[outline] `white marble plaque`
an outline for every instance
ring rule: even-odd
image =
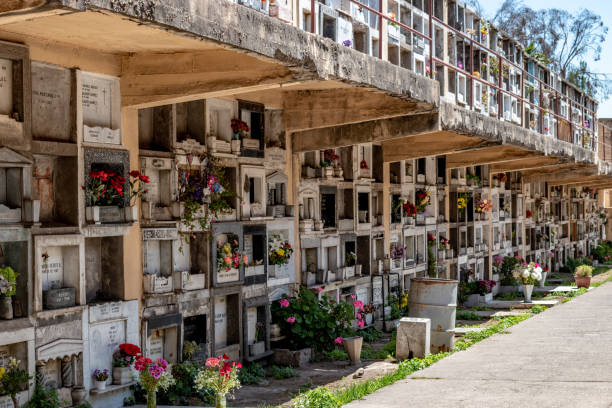
[[[0,114],[7,115],[11,115],[13,110],[13,75],[12,77],[13,61],[5,59],[0,59]]]
[[[214,313],[215,348],[220,348],[225,347],[227,343],[227,307],[226,296],[215,298]]]
[[[230,268],[229,270],[223,268],[217,271],[217,281],[218,283],[222,283],[238,281],[240,277],[239,269]]]
[[[352,22],[344,18],[339,17],[337,21],[338,23],[338,42],[341,44],[347,40],[353,43],[353,27]]]
[[[90,366],[93,372],[96,368],[112,370],[112,354],[117,351],[119,344],[126,343],[126,320],[109,322],[90,326]]]
[[[10,361],[11,355],[8,346],[0,346],[0,367],[7,367]]]
[[[95,127],[112,128],[112,122],[113,80],[102,78],[83,74],[82,77],[82,108],[83,122],[90,127]]]
[[[285,170],[286,164],[286,150],[276,147],[265,148],[265,162],[264,164],[266,168],[271,169],[281,170]]]
[[[68,69],[32,62],[32,135],[40,137],[59,139],[67,141],[70,139],[71,123],[71,74]]]
[[[361,301],[365,304],[369,303],[369,289],[366,287],[359,287],[357,288],[356,289],[356,296],[357,300]]]
[[[46,261],[41,260],[40,265],[40,271],[42,279],[42,287],[43,291],[51,289],[63,288],[63,259],[61,247],[48,247],[41,252],[48,254],[49,256]]]
[[[100,304],[89,306],[90,322],[94,322],[98,321],[107,320],[117,319],[124,316],[123,309],[123,302],[108,302]]]
[[[164,358],[164,346],[165,334],[163,329],[159,329],[161,330],[156,330],[152,332],[149,341],[149,356],[154,362],[158,358]]]
[[[383,304],[383,301],[382,286],[381,282],[374,282],[373,285],[373,303],[377,305]]]
[[[251,235],[245,235],[244,240],[243,247],[244,245],[244,251],[243,253],[247,256],[249,260],[253,260],[253,236]]]
[[[249,307],[247,310],[247,336],[248,344],[252,344],[256,341],[255,336],[256,332],[257,316],[257,307]]]

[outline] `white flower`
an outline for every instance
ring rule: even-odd
[[[521,276],[526,279],[529,278],[530,274],[529,270],[528,269],[524,269]]]
[[[536,269],[535,267],[535,273],[536,271],[539,275],[540,274],[542,273],[542,269],[541,267],[537,267]]]

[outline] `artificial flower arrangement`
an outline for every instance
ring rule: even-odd
[[[428,246],[435,245],[436,241],[436,236],[433,234],[428,234],[427,236],[427,240]]]
[[[363,159],[362,161],[361,159],[360,165],[360,169],[367,170],[369,169],[369,167],[365,159]]]
[[[151,359],[141,355],[135,360],[134,367],[139,373],[138,380],[140,385],[145,391],[147,395],[147,408],[154,408],[157,406],[156,401],[156,393],[159,388],[165,391],[172,385],[176,382],[175,381],[171,373],[171,369],[168,363],[162,358],[157,358],[155,362]]]
[[[506,173],[499,173],[494,176],[492,176],[496,179],[501,183],[503,182],[504,184],[507,180],[507,176]]]
[[[239,388],[241,384],[238,375],[239,371],[242,367],[240,362],[231,361],[229,357],[225,355],[218,357],[211,357],[206,360],[205,367],[198,372],[194,380],[195,388],[200,391],[207,389],[211,390],[215,393],[216,405],[217,408],[226,408],[226,395],[235,389]]]
[[[217,271],[228,271],[232,269],[238,269],[242,265],[248,265],[248,258],[246,255],[242,255],[239,250],[239,244],[237,239],[233,239],[230,243],[230,241],[224,243],[218,242],[217,245]]]
[[[18,275],[10,266],[5,266],[0,268],[0,296],[4,297],[8,297],[12,296],[16,294],[16,283]]]
[[[26,369],[20,367],[21,365],[21,361],[14,358],[10,358],[7,365],[4,367],[0,367],[0,395],[7,395],[11,398],[13,407],[20,407],[17,396],[20,392],[24,390],[27,383],[31,378]]]
[[[405,256],[405,249],[403,246],[399,246],[393,245],[391,248],[390,253],[391,259],[397,260],[398,259],[403,259]]]
[[[128,184],[129,182],[129,195],[130,205],[134,205],[137,198],[141,198],[146,191],[144,185],[149,183],[150,181],[149,177],[142,174],[137,170],[133,170],[128,173],[129,177]]]
[[[463,212],[467,206],[467,194],[465,193],[460,193],[459,197],[457,199],[457,207],[459,216],[462,216]]]
[[[340,156],[336,154],[334,149],[329,149],[325,150],[323,155],[324,157],[321,163],[321,166],[324,167],[333,166],[335,162],[337,162],[340,158]]]
[[[449,240],[443,237],[440,237],[439,240],[439,244],[438,248],[441,250],[445,250],[448,248],[449,244]]]
[[[119,345],[119,349],[113,356],[113,367],[130,367],[135,361],[137,357],[141,355],[141,350],[139,346],[132,344],[128,343],[124,343]]]
[[[268,255],[270,264],[280,266],[288,264],[291,257],[293,253],[293,249],[291,245],[288,241],[282,241],[280,235],[275,235],[269,245],[269,250]]]
[[[353,266],[355,265],[357,261],[357,257],[355,253],[353,252],[347,252],[346,256],[345,257],[345,266]]]
[[[477,199],[476,201],[476,205],[475,209],[477,213],[487,213],[491,211],[493,207],[492,201],[488,200],[483,200]]]
[[[516,268],[512,273],[514,278],[524,285],[532,285],[542,279],[542,269],[539,264],[532,262],[528,264],[523,264],[522,267]]]
[[[497,285],[496,281],[492,280],[478,280],[477,283],[477,288],[478,294],[483,295],[487,294],[492,292],[493,288]]]
[[[111,170],[101,170],[97,171],[90,171],[87,183],[82,187],[85,192],[86,201],[88,206],[111,205],[116,203],[120,198],[124,196],[124,184],[126,183],[126,179],[122,176]]]
[[[530,218],[534,215],[533,214],[531,210],[526,210],[526,218]]]
[[[427,206],[430,200],[430,196],[431,194],[430,192],[423,189],[420,189],[416,191],[415,196],[416,197],[415,204],[416,209],[418,214],[425,212]]]
[[[199,231],[214,234],[213,224],[220,215],[231,213],[232,209],[229,202],[236,197],[235,193],[228,188],[229,184],[226,178],[223,167],[218,165],[219,159],[207,153],[198,156],[200,165],[195,168],[191,167],[194,157],[190,155],[186,158],[190,167],[186,169],[178,169],[179,178],[178,199],[180,203],[184,204],[184,210],[181,216],[181,221],[186,232],[181,232],[181,236],[188,241],[195,231]]]
[[[406,200],[402,205],[403,213],[404,211],[404,216],[409,217],[415,217],[417,213],[417,209],[416,206],[409,201]]]
[[[244,138],[246,135],[250,130],[250,129],[246,122],[236,118],[235,118],[231,120],[231,126],[233,133],[233,139],[237,140],[241,138]]]

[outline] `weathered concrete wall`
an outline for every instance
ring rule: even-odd
[[[506,144],[542,153],[547,156],[552,156],[570,158],[576,162],[582,163],[599,164],[600,172],[610,174],[611,167],[607,164],[600,163],[596,153],[576,145],[559,140],[552,137],[544,136],[534,131],[529,130],[512,123],[499,120],[477,112],[467,110],[452,104],[441,102],[439,107],[441,128],[446,131],[477,137],[496,143]]]
[[[141,0],[57,0],[58,5],[78,10],[103,9],[160,24],[160,29],[175,29],[273,59],[293,68],[296,80],[321,79],[335,79],[362,87],[373,87],[405,99],[429,105],[437,105],[439,101],[439,89],[438,82],[387,62],[336,43],[332,40],[305,32],[299,28],[282,22],[247,7],[221,0],[167,0],[163,1]]]

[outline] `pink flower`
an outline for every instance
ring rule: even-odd
[[[156,364],[148,367],[149,372],[153,378],[158,379],[160,378],[163,373],[164,370],[159,366]]]
[[[357,319],[362,319],[362,315],[359,313],[357,313],[356,316]]]
[[[351,294],[351,299],[355,300],[356,298],[357,297],[353,294]]]
[[[363,311],[363,302],[358,300],[353,303],[353,305],[354,307],[361,311]]]
[[[212,368],[218,366],[220,359],[216,357],[212,357],[207,359],[205,364],[206,366],[207,367]]]
[[[540,266],[537,262],[535,265],[536,268]]]
[[[243,256],[243,262],[244,264],[248,264],[248,258],[245,254],[245,256]]]
[[[290,303],[288,299],[284,298],[280,300],[280,305],[282,308],[286,308],[290,306]]]
[[[364,320],[358,320],[357,322],[359,327],[362,328],[366,325],[365,324]]]
[[[323,288],[321,286],[318,286],[314,288],[319,292],[323,291]]]
[[[158,365],[164,369],[164,370],[166,369],[168,364],[167,361],[162,358],[157,358],[156,363]]]
[[[296,319],[294,316],[289,317],[287,318],[287,322],[292,324],[295,323]]]
[[[338,345],[342,345],[343,341],[343,337],[340,336],[335,338],[334,343]]]

